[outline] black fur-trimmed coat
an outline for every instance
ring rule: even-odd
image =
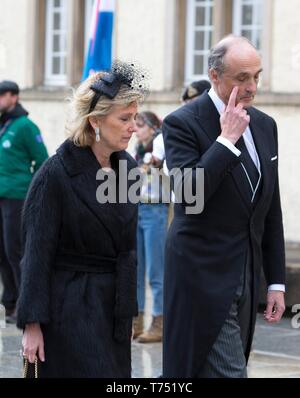
[[[29,323],[40,322],[44,338],[46,362],[39,365],[39,377],[95,377],[111,377],[118,378],[131,376],[131,338],[132,318],[136,313],[136,236],[137,204],[99,204],[96,198],[96,191],[100,183],[95,178],[100,165],[90,148],[78,148],[68,139],[51,159],[47,160],[33,180],[26,200],[23,215],[23,237],[24,253],[21,264],[22,270],[22,278],[20,295],[18,303],[18,327],[22,328]],[[120,160],[127,160],[126,175],[136,165],[135,161],[124,151],[113,154],[113,164],[116,168]]]

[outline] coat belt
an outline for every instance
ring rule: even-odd
[[[56,257],[55,264],[55,268],[59,270],[65,270],[90,273],[115,273],[116,277],[116,285],[114,312],[114,330],[113,334],[115,339],[120,342],[130,340],[132,330],[131,328],[132,318],[138,314],[137,299],[137,273],[136,252],[133,250],[129,251],[124,251],[119,253],[118,257],[113,257],[91,256],[74,254],[60,254]]]
[[[78,272],[95,273],[112,273],[116,271],[117,257],[92,256],[92,255],[66,254],[60,254],[56,257],[55,264],[55,268],[58,269]]]

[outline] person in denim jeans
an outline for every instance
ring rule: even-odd
[[[152,156],[153,146],[154,139],[161,134],[160,129],[160,121],[154,113],[150,112],[144,112],[139,114],[136,121],[138,142],[136,150],[136,159],[143,173],[144,181],[141,196],[141,202],[139,206],[137,238],[138,280],[138,300],[139,314],[134,323],[134,337],[139,343],[158,342],[162,340],[163,287],[164,261],[164,251],[168,220],[168,204],[162,202],[161,192],[150,189],[151,177],[151,169],[154,167],[159,171],[163,164],[163,159],[158,160]],[[152,321],[149,329],[144,331],[145,288],[146,280],[146,275],[149,282],[151,289],[153,301],[152,312]]]

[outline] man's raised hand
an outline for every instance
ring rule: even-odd
[[[229,140],[235,145],[238,140],[242,135],[249,124],[250,120],[250,116],[249,116],[241,103],[236,105],[236,99],[238,91],[238,87],[234,87],[232,91],[227,105],[222,113],[220,118],[221,128],[221,136]]]

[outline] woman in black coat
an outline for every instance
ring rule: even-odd
[[[136,167],[136,163],[125,150],[134,130],[138,103],[144,95],[142,84],[134,85],[135,74],[134,65],[115,63],[110,73],[95,73],[77,89],[72,101],[73,117],[68,123],[69,139],[62,144],[55,155],[46,162],[34,178],[26,200],[23,217],[24,253],[21,265],[22,269],[21,291],[18,303],[18,327],[24,329],[23,342],[23,356],[28,359],[30,364],[39,358],[38,367],[39,377],[109,377],[118,378],[131,376],[131,348],[132,318],[137,313],[136,292],[136,233],[137,205],[128,201],[120,204],[116,196],[116,203],[105,203],[105,193],[113,187],[111,183],[106,190],[102,189],[107,180],[100,182],[99,170],[107,169],[107,176],[115,176],[117,193],[121,178],[127,177],[130,170]]]

